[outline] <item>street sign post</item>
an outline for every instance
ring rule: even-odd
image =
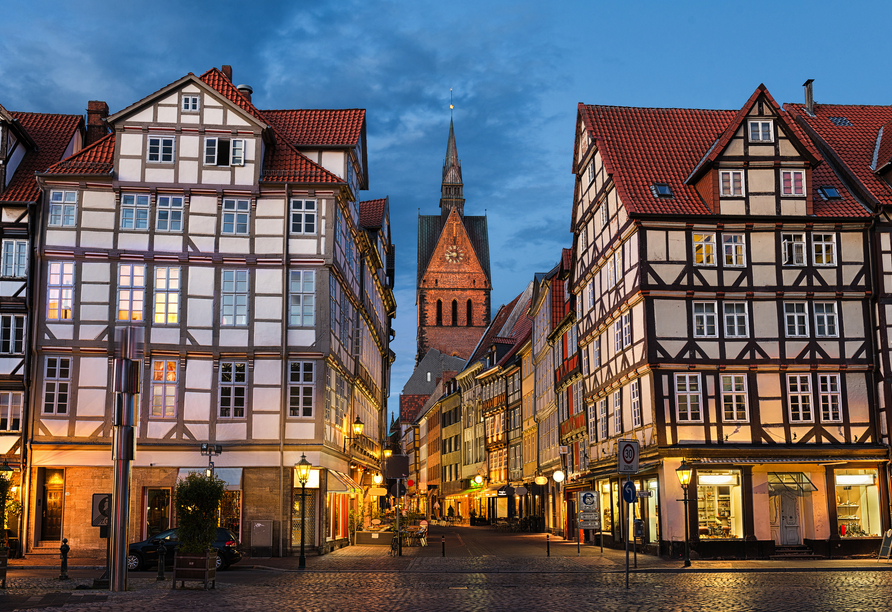
[[[634,483],[631,481],[625,481],[622,486],[622,496],[625,501],[630,504],[637,503],[638,496],[638,492],[635,487]]]
[[[618,444],[618,471],[622,474],[634,474],[638,472],[639,468],[639,445],[637,440],[620,440]]]

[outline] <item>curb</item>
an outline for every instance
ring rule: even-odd
[[[284,573],[324,573],[328,574],[355,573],[393,574],[404,573],[427,574],[540,574],[544,573],[567,574],[625,574],[625,569],[594,570],[517,570],[495,569],[487,571],[473,570],[457,570],[439,569],[435,570],[379,569],[293,569],[254,565],[250,569],[272,571]],[[648,568],[630,569],[630,574],[674,574],[695,573],[710,574],[733,573],[766,573],[863,572],[892,571],[892,565],[887,564],[874,567],[826,567],[796,568],[783,566],[775,568],[762,567],[756,568]],[[249,569],[246,565],[244,569]]]

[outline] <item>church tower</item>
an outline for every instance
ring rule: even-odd
[[[450,127],[441,185],[440,215],[419,215],[417,287],[416,293],[417,319],[417,344],[416,365],[432,347],[444,354],[468,359],[490,321],[490,309],[491,277],[486,216],[465,216],[461,165],[458,157],[453,122],[450,117]]]

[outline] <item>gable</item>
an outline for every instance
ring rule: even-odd
[[[425,288],[465,288],[488,289],[488,277],[479,260],[473,245],[457,212],[454,208],[450,213],[430,257],[426,270],[422,274],[420,287]]]

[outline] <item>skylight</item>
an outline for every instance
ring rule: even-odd
[[[673,195],[671,189],[669,185],[665,183],[654,183],[651,187],[653,193],[655,197],[662,198],[671,198]]]
[[[853,125],[847,118],[840,116],[830,116],[829,119],[834,125],[842,127],[853,126]]]
[[[832,186],[826,185],[820,186],[820,190],[825,199],[841,199],[841,196],[837,188]]]

